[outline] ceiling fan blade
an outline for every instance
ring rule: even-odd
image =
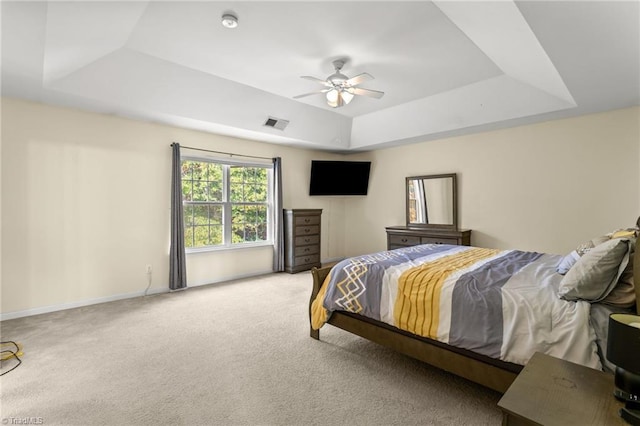
[[[373,90],[361,88],[352,87],[352,88],[347,89],[349,93],[351,93],[355,95],[361,95],[380,99],[384,94],[384,92]]]
[[[362,73],[351,78],[346,81],[345,84],[350,86],[354,86],[366,81],[371,80],[375,79],[374,78],[373,76],[367,73]]]
[[[319,83],[328,87],[332,87],[332,85],[328,82],[325,80],[320,79],[312,76],[301,76],[301,78],[305,79]]]
[[[296,99],[312,95],[325,93],[331,90],[332,89],[324,89],[320,90],[303,94],[295,96],[292,98]]]

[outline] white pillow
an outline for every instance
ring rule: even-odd
[[[580,258],[580,256],[576,250],[574,250],[568,254],[561,260],[556,269],[557,272],[562,275],[565,275],[571,268]]]

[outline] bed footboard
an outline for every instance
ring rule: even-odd
[[[313,279],[313,286],[312,293],[310,298],[309,307],[310,333],[310,337],[319,340],[319,330],[314,330],[311,326],[311,306],[316,297],[319,292],[322,285],[325,279],[328,275],[332,267],[327,267],[319,268],[313,267],[311,272]]]
[[[335,311],[327,323],[334,326],[434,366],[503,393],[511,384],[523,366],[495,360],[463,350],[454,348],[442,343],[410,334],[394,328],[386,324],[345,312]],[[311,329],[311,305],[315,299],[331,269],[329,266],[322,268],[312,268],[313,286],[309,307],[310,331],[310,337],[319,340],[319,330]]]

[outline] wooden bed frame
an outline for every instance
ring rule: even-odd
[[[403,331],[385,323],[347,312],[335,311],[327,323],[414,358],[502,393],[506,391],[524,366],[498,360]],[[311,304],[315,298],[331,268],[312,268],[313,286],[309,308],[309,314],[311,319]],[[634,279],[636,295],[636,309],[640,314],[640,250],[635,250],[634,261]],[[310,329],[310,337],[319,340],[319,330]],[[638,221],[640,226],[640,217]]]

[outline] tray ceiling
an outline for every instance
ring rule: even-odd
[[[640,104],[640,10],[638,1],[474,2],[443,1],[381,2],[270,2],[166,1],[144,2],[2,2],[2,95],[159,122],[245,138],[337,151],[364,150]],[[385,92],[383,99],[357,97],[343,108],[331,109],[321,95],[293,100],[293,96],[318,89],[317,85],[299,77],[306,74],[325,79],[333,71],[332,60],[345,57],[349,59],[342,72],[348,76],[366,72],[376,77],[361,86]],[[231,31],[220,24],[221,15],[229,10],[238,15],[240,25]],[[283,131],[262,125],[269,115],[291,121]]]

